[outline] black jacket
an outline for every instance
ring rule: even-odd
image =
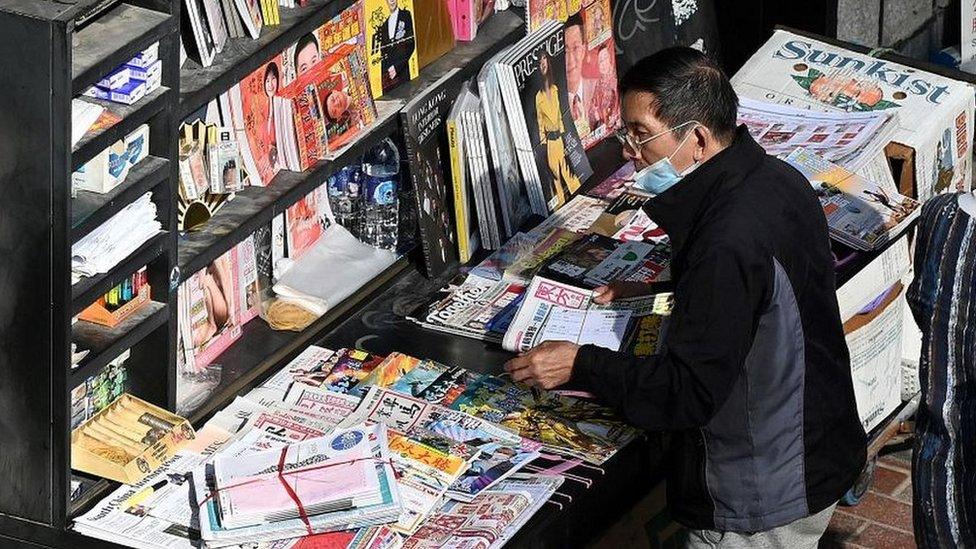
[[[824,213],[807,179],[785,163],[767,155],[742,126],[732,144],[647,204],[647,213],[669,233],[673,248],[672,276],[675,284],[675,304],[661,355],[641,359],[589,345],[580,348],[572,376],[640,428],[674,432],[668,479],[669,505],[672,517],[690,527],[740,532],[764,531],[821,511],[838,500],[854,482],[865,461],[866,439],[857,414],[848,354],[836,299],[835,279]]]

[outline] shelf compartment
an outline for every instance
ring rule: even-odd
[[[85,277],[71,287],[72,301],[72,316],[76,315],[117,284],[125,277],[148,265],[169,251],[170,246],[169,242],[170,236],[167,231],[162,231],[150,239],[129,256],[114,267],[109,272],[90,277]]]
[[[182,281],[205,267],[274,217],[284,211],[314,189],[325,183],[328,177],[361,156],[381,139],[397,130],[399,106],[390,112],[381,112],[376,122],[360,134],[356,140],[338,152],[334,158],[320,162],[305,172],[295,172],[283,170],[277,174],[268,187],[247,187],[220,208],[215,215],[198,230],[181,235],[178,245],[178,263]]]
[[[222,52],[218,54],[210,67],[203,67],[191,59],[186,61],[180,73],[180,116],[181,120],[225,91],[299,39],[303,35],[311,32],[352,4],[353,0],[311,0],[305,7],[280,10],[281,22],[278,26],[264,26],[258,39],[253,41],[250,37],[228,39]]]
[[[150,300],[147,304],[113,328],[81,320],[72,326],[72,341],[77,344],[79,349],[89,349],[90,353],[77,367],[71,370],[69,388],[73,388],[95,374],[107,364],[116,358],[124,351],[137,344],[158,328],[167,323],[169,316],[168,305]]]
[[[85,487],[77,500],[71,501],[68,508],[67,519],[72,520],[87,512],[121,485],[120,483],[101,478],[94,477],[80,472],[72,470],[70,477],[81,481]],[[70,482],[68,489],[70,492]]]
[[[72,244],[102,224],[127,205],[161,183],[166,182],[169,175],[170,162],[166,159],[149,155],[132,168],[124,181],[106,194],[87,191],[78,191],[77,196],[71,200],[71,210]]]
[[[182,280],[201,269],[315,188],[324,183],[329,176],[358,157],[381,138],[391,134],[398,126],[397,113],[381,114],[377,123],[334,159],[322,162],[305,172],[281,171],[267,188],[249,187],[225,205],[200,230],[181,236],[178,247],[178,261]],[[501,12],[493,15],[480,29],[476,40],[469,42],[459,42],[457,47],[424,69],[417,79],[403,85],[384,96],[377,102],[378,108],[391,107],[407,101],[433,84],[451,69],[457,66],[479,67],[498,51],[517,40],[524,32],[524,21],[515,13]]]
[[[114,125],[93,135],[85,135],[74,148],[72,155],[72,171],[76,170],[104,150],[133,131],[142,124],[147,123],[155,115],[163,110],[169,98],[170,89],[162,86],[133,105],[126,105],[87,97],[83,100],[101,105],[119,115],[122,119]]]
[[[491,15],[484,24],[479,27],[475,40],[466,42],[458,41],[456,47],[442,56],[420,71],[417,78],[401,85],[382,96],[381,100],[398,100],[408,101],[431,86],[453,68],[461,67],[466,79],[477,75],[468,73],[469,68],[480,69],[494,55],[500,50],[513,44],[524,35],[525,21],[513,11],[506,10]]]
[[[253,386],[269,374],[282,367],[308,346],[318,340],[324,332],[345,320],[353,310],[376,297],[385,286],[410,265],[408,257],[403,256],[386,270],[365,284],[352,295],[337,305],[301,332],[274,331],[260,316],[245,324],[241,338],[214,360],[214,364],[222,365],[220,384],[205,403],[188,416],[190,421],[196,428],[214,413],[228,404],[236,395]]]
[[[77,96],[96,83],[117,67],[134,57],[139,52],[176,30],[175,18],[168,14],[123,3],[116,6],[73,35],[72,60],[72,94]]]

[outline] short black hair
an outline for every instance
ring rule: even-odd
[[[274,75],[275,79],[280,81],[279,70],[275,62],[270,62],[266,67],[264,79],[266,81],[270,75]]]
[[[645,92],[654,96],[651,106],[654,116],[672,128],[694,119],[706,127],[721,141],[728,143],[734,138],[737,118],[738,98],[728,78],[716,62],[698,50],[687,47],[672,47],[660,51],[640,60],[628,70],[619,83],[619,90],[622,98],[627,92]],[[677,131],[680,137],[690,130],[692,126],[685,126]]]
[[[295,49],[293,53],[293,59],[296,70],[298,65],[298,55],[307,45],[314,45],[317,52],[319,49],[319,45],[313,33],[309,33],[304,35],[297,41]]]

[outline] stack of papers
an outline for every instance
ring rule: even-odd
[[[134,252],[146,242],[161,231],[162,225],[157,219],[156,205],[151,201],[151,193],[147,193],[125,207],[100,226],[92,231],[72,246],[72,273],[78,276],[91,276],[108,272],[116,265]]]
[[[326,436],[266,451],[237,456],[220,456],[210,465],[197,468],[193,475],[193,488],[200,511],[201,538],[212,547],[291,538],[333,531],[371,526],[394,521],[400,512],[400,502],[390,458],[385,427],[359,427],[337,430]]]
[[[870,181],[800,147],[788,155],[785,160],[804,175],[810,182],[817,194],[827,219],[830,236],[841,243],[861,251],[870,251],[876,249],[905,230],[920,213],[920,203],[916,200],[902,195],[893,187]]]
[[[78,143],[87,132],[95,123],[105,109],[102,106],[76,98],[72,100],[72,120],[71,131],[72,147]]]

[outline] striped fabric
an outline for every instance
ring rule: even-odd
[[[957,194],[936,196],[923,207],[916,243],[915,266],[916,276],[907,295],[911,310],[923,334],[920,374],[922,397],[916,420],[916,441],[913,460],[914,522],[916,540],[921,547],[976,547],[976,220],[958,207]]]

